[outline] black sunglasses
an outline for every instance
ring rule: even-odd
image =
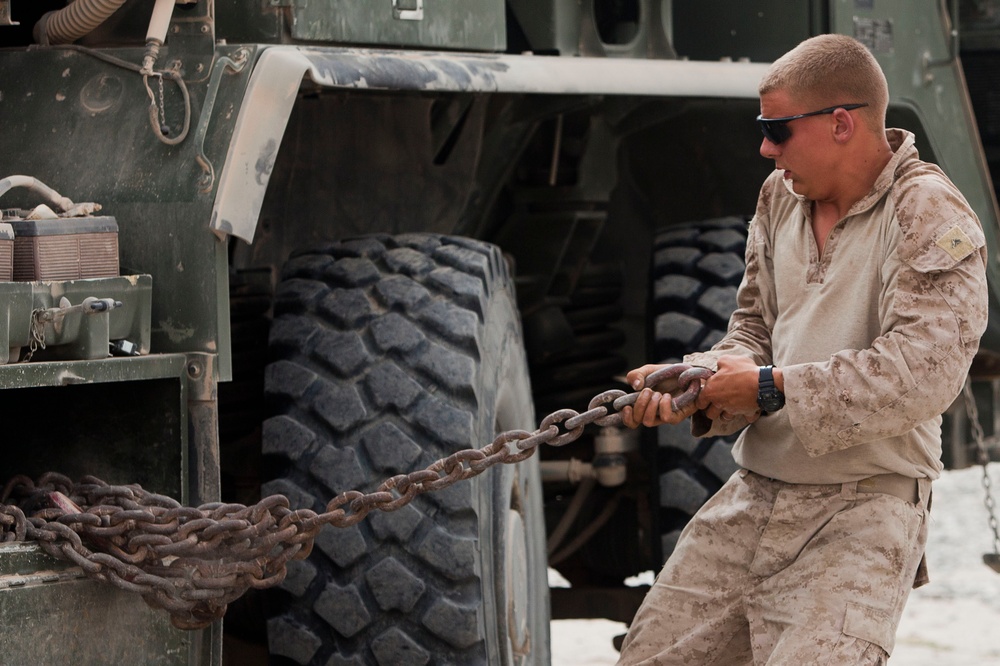
[[[765,118],[761,115],[757,115],[757,121],[764,136],[772,143],[779,144],[791,137],[791,132],[787,125],[791,121],[811,116],[831,114],[838,109],[843,109],[847,111],[868,106],[866,103],[831,106],[817,111],[796,115],[777,118]]]

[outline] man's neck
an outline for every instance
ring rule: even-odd
[[[814,215],[826,219],[840,220],[846,217],[852,206],[870,193],[879,176],[892,158],[893,152],[883,134],[880,141],[873,137],[871,142],[859,147],[853,156],[845,156],[845,163],[851,167],[842,171],[842,178],[838,186],[832,191],[830,196],[814,201],[813,211]]]

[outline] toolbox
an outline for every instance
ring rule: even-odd
[[[11,220],[9,223],[13,230],[13,281],[25,281],[74,280],[117,276],[119,272],[118,237],[118,226],[115,218],[108,216],[38,220]]]

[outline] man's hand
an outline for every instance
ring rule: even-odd
[[[677,424],[697,411],[697,407],[692,403],[677,411],[672,410],[671,401],[673,397],[671,393],[680,390],[676,377],[665,380],[650,388],[644,388],[647,377],[654,372],[663,369],[666,365],[648,364],[629,372],[626,378],[627,384],[640,393],[634,405],[624,407],[621,412],[623,424],[630,428],[636,428],[640,425],[651,427],[666,424]]]
[[[726,355],[719,358],[717,371],[708,381],[700,393],[696,404],[699,409],[704,410],[709,419],[730,420],[737,415],[745,416],[751,423],[759,417],[759,408],[757,404],[757,398],[759,379],[759,367],[752,358],[741,356]]]

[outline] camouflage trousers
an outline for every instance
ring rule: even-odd
[[[930,481],[922,479],[914,490],[915,502],[879,492],[859,492],[859,482],[833,485],[787,484],[740,469],[702,508],[683,531],[676,547],[637,612],[623,644],[619,666],[703,666],[832,664],[837,666],[884,664],[894,646],[895,632],[926,545]]]

